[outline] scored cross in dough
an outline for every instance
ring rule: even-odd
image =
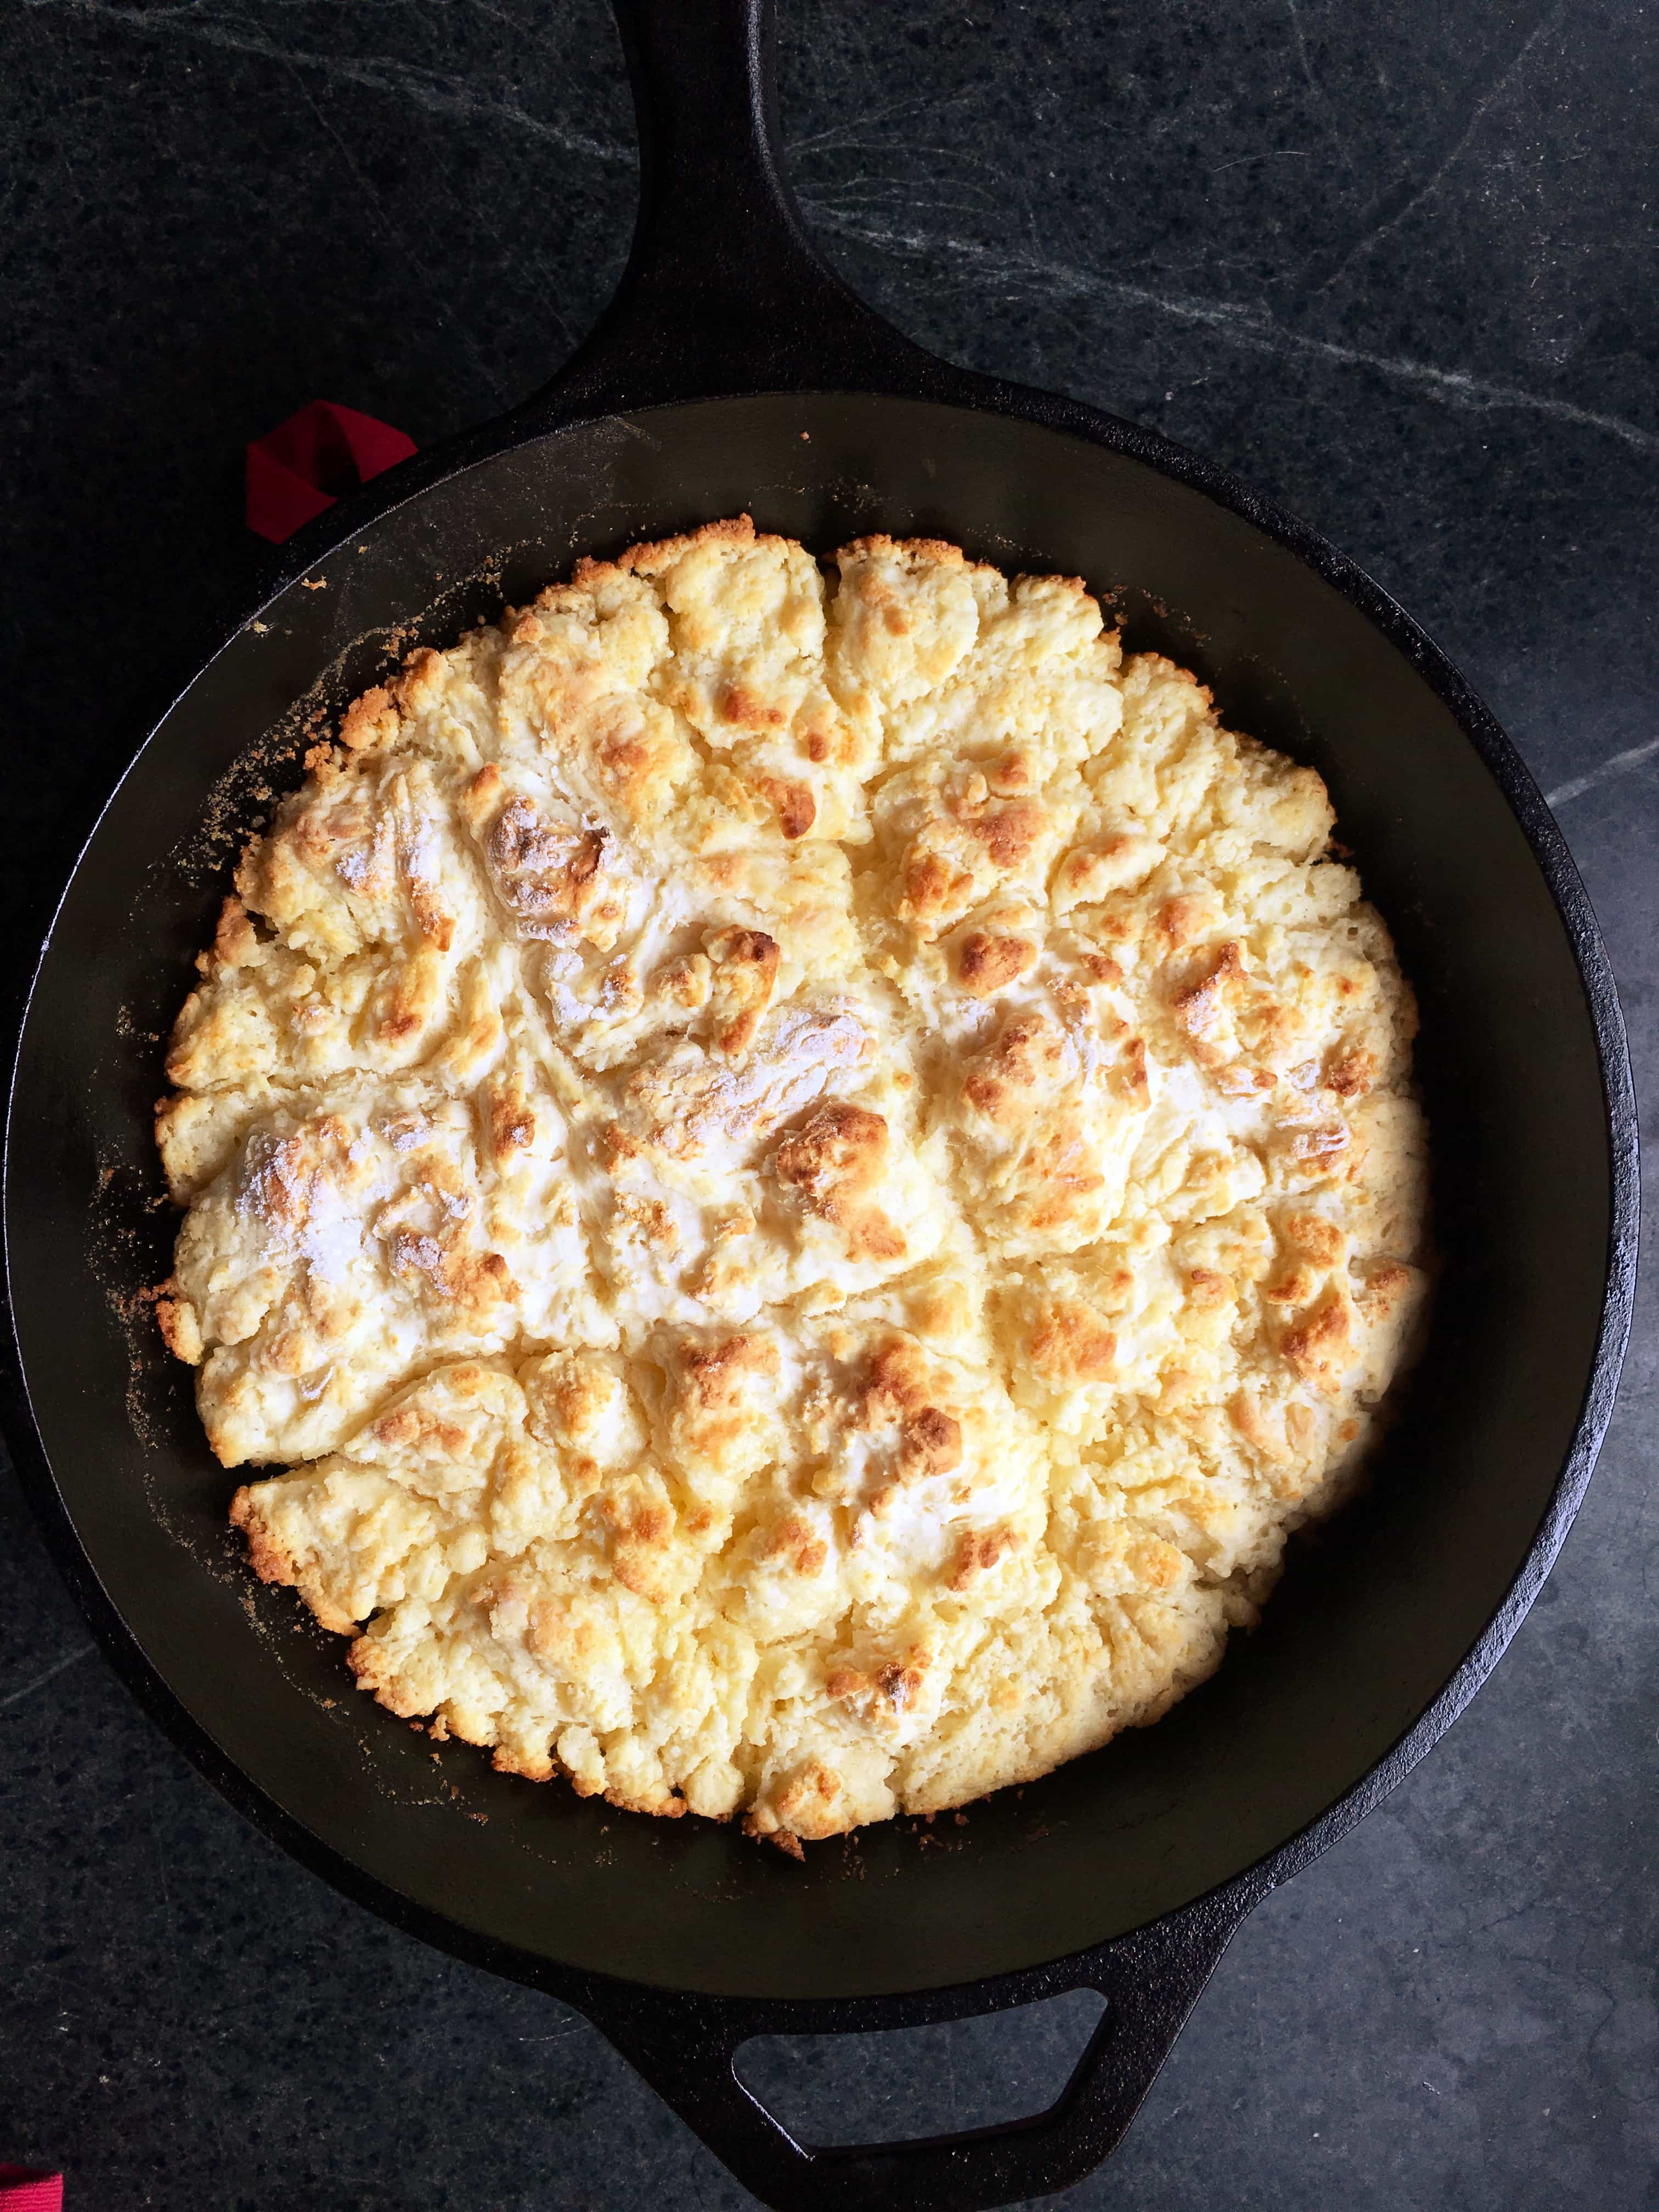
[[[238,1490],[232,1511],[261,1576],[295,1586],[390,1710],[492,1749],[498,1766],[659,1814],[733,1815],[788,1848],[874,1820],[957,1806],[1152,1721],[1217,1664],[1229,1628],[1255,1620],[1291,1530],[1353,1488],[1425,1294],[1425,1136],[1409,1070],[1415,1011],[1384,927],[1329,845],[1334,814],[1317,775],[1223,726],[1197,681],[1155,653],[1128,658],[1078,580],[1006,576],[934,541],[860,540],[828,566],[740,518],[596,563],[363,696],[245,856],[173,1040],[157,1137],[184,1221],[161,1316],[221,1461],[288,1469]]]

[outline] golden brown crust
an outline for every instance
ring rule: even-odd
[[[1287,1532],[1351,1489],[1423,1303],[1423,1135],[1408,1073],[1415,1013],[1384,930],[1328,846],[1333,816],[1318,776],[1224,729],[1208,692],[1161,656],[1125,657],[1079,579],[1006,575],[938,541],[874,534],[842,546],[831,569],[740,516],[597,561],[363,696],[242,860],[172,1038],[156,1138],[185,1219],[157,1315],[224,1463],[276,1462],[231,1509],[260,1577],[295,1587],[388,1710],[489,1752],[498,1770],[665,1818],[734,1819],[787,1851],[902,1809],[927,1814],[1035,1775],[1158,1714],[1207,1672],[1269,1591]]]
[[[194,1310],[188,1300],[177,1294],[176,1280],[170,1279],[166,1293],[155,1300],[156,1318],[167,1347],[177,1358],[191,1366],[198,1364],[203,1356],[204,1348]]]
[[[659,541],[643,541],[628,549],[611,564],[596,563],[586,558],[578,562],[572,580],[577,588],[588,588],[605,574],[607,567],[624,574],[656,574],[695,548],[782,544],[781,540],[757,537],[751,517],[745,514],[702,525],[691,532]]]

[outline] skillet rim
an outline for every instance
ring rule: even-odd
[[[1275,541],[1342,594],[1431,688],[1499,787],[1548,890],[1577,968],[1595,1044],[1607,1139],[1609,1225],[1607,1269],[1595,1344],[1571,1444],[1524,1559],[1493,1613],[1431,1703],[1379,1760],[1308,1825],[1206,1893],[1148,1926],[1165,1929],[1188,1920],[1233,1926],[1253,1903],[1347,1832],[1414,1766],[1467,1706],[1514,1635],[1554,1561],[1584,1494],[1611,1413],[1632,1323],[1636,1269],[1638,1149],[1633,1085],[1613,971],[1587,894],[1559,826],[1511,741],[1449,659],[1382,586],[1322,537],[1219,468],[1162,437],[1071,398],[952,368],[896,339],[904,352],[866,384],[770,396],[927,402],[1014,418],[1115,451],[1201,493]],[[54,1558],[105,1654],[138,1703],[194,1766],[255,1826],[345,1896],[449,1954],[564,1997],[605,2023],[668,1993],[665,1987],[576,1968],[472,1929],[405,1897],[300,1822],[228,1757],[161,1676],[107,1594],[58,1490],[36,1426],[13,1316],[9,1215],[11,1127],[21,1050],[60,914],[112,802],[196,682],[256,619],[350,538],[452,477],[548,437],[657,412],[769,396],[737,388],[631,407],[589,408],[557,392],[420,454],[320,516],[282,549],[253,604],[217,640],[155,720],[98,809],[59,893],[7,1040],[5,1147],[0,1164],[0,1417],[22,1485]],[[736,1997],[690,1990],[683,1994],[748,2034],[894,2027],[1006,2008],[1074,1984],[1080,1963],[1133,1941],[1142,1929],[1074,1954],[968,1983],[846,1998]]]

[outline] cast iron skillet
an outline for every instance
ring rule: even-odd
[[[755,2193],[775,2207],[988,2207],[1074,2182],[1114,2148],[1242,1915],[1377,1802],[1449,1724],[1495,1662],[1536,1592],[1583,1492],[1613,1398],[1633,1290],[1637,1141],[1620,1014],[1589,905],[1559,834],[1516,753],[1454,670],[1387,595],[1316,537],[1190,454],[1074,402],[961,372],[923,354],[861,307],[805,244],[777,169],[769,0],[617,0],[643,140],[641,215],[627,277],[599,328],[560,378],[513,416],[406,464],[292,543],[259,605],[182,690],[112,796],[70,883],[41,958],[17,1050],[8,1138],[4,1234],[15,1353],[8,1423],[27,1481],[106,1650],[151,1714],[241,1809],[319,1873],[404,1929],[580,2006]],[[166,1272],[171,1232],[149,1134],[163,1036],[223,888],[228,860],[314,714],[334,710],[414,641],[450,641],[466,621],[599,552],[740,510],[823,551],[868,527],[948,537],[1006,568],[1079,573],[1118,608],[1133,645],[1158,644],[1202,672],[1232,722],[1318,766],[1419,993],[1443,1276],[1430,1347],[1370,1496],[1295,1558],[1266,1624],[1163,1723],[923,1837],[907,1822],[810,1851],[805,1869],[705,1822],[655,1823],[503,1778],[346,1694],[338,1643],[301,1624],[291,1595],[257,1589],[223,1528],[229,1484],[202,1443],[185,1376],[158,1355],[134,1294]],[[1006,2007],[1087,1984],[1109,2007],[1064,2095],[1030,2121],[925,2143],[821,2152],[793,2142],[733,2077],[733,2051],[756,2033],[903,2027]]]

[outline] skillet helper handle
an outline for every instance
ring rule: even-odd
[[[781,167],[777,91],[775,0],[611,0],[635,94],[640,151],[640,202],[630,257],[615,296],[576,356],[522,410],[554,428],[565,420],[699,397],[924,382],[933,359],[873,314],[823,261],[805,233]]]
[[[1116,2148],[1252,1899],[1213,1898],[1055,1969],[1051,1981],[1023,2001],[1092,1986],[1108,2006],[1059,2099],[1040,2114],[956,2135],[872,2146],[816,2148],[798,2142],[743,2085],[732,2063],[739,2046],[756,2034],[811,2032],[794,2008],[678,1994],[617,1990],[586,2008],[603,2033],[747,2189],[776,2212],[981,2212],[1054,2191],[1080,2181]],[[972,2016],[945,1993],[936,2008],[912,2002],[908,2021]]]

